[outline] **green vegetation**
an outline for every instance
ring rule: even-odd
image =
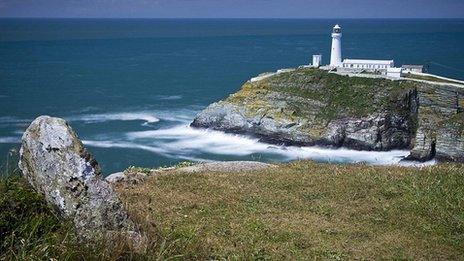
[[[405,96],[414,86],[413,83],[405,81],[393,81],[385,79],[343,76],[316,69],[300,69],[293,72],[279,74],[269,79],[270,88],[276,91],[290,93],[302,97],[320,101],[325,103],[326,105],[320,116],[327,119],[333,119],[343,114],[350,116],[366,116],[372,113],[381,111],[388,108],[394,108],[398,100]]]
[[[24,178],[19,175],[17,171],[9,171],[0,175],[0,260],[120,260],[159,260],[172,258],[167,250],[169,246],[166,239],[159,237],[154,229],[144,228],[153,237],[150,241],[147,252],[142,254],[134,253],[122,238],[120,242],[95,242],[91,244],[83,244],[76,236],[72,223],[57,216],[46,202],[43,196],[37,193],[32,189]]]
[[[460,136],[464,135],[464,112],[460,112],[445,120],[442,124],[442,126],[446,126],[452,129],[455,129],[457,134]]]
[[[239,92],[230,96],[227,101],[237,104],[245,104],[247,109],[254,111],[258,111],[263,108],[267,108],[271,112],[273,107],[268,100],[276,100],[276,98],[270,98],[271,93],[275,92],[285,94],[280,98],[289,100],[287,107],[293,110],[284,117],[307,117],[308,115],[304,109],[311,105],[311,101],[319,102],[323,106],[312,110],[318,112],[317,118],[325,121],[347,116],[360,117],[386,110],[393,110],[403,113],[408,113],[404,99],[408,97],[408,93],[417,85],[410,81],[395,81],[379,78],[353,77],[344,76],[313,68],[306,68],[278,74],[257,82],[245,84]],[[279,112],[273,112],[274,116],[278,117]],[[303,98],[300,102],[295,97]]]
[[[338,165],[299,161],[264,170],[239,173],[213,173],[209,172],[190,174],[171,171],[151,175],[146,182],[139,184],[121,184],[116,187],[131,215],[142,227],[150,239],[149,251],[139,256],[123,248],[106,248],[98,244],[91,248],[83,246],[75,236],[70,223],[60,220],[44,202],[43,198],[32,190],[24,179],[16,175],[0,178],[0,260],[23,259],[46,260],[65,260],[86,259],[93,260],[142,259],[280,259],[464,259],[464,165],[444,164],[425,168],[379,167],[360,165]]]
[[[80,257],[80,250],[78,250],[77,241],[68,222],[61,222],[57,216],[51,211],[44,201],[43,197],[33,191],[26,183],[24,179],[15,174],[9,177],[1,177],[0,183],[0,259],[41,259],[58,258],[70,259]]]
[[[281,165],[277,168],[243,173],[201,173],[191,174],[170,172],[151,176],[145,183],[137,185],[121,185],[117,188],[131,215],[142,224],[155,226],[160,236],[167,239],[166,253],[172,256],[178,255],[184,259],[310,259],[314,258],[333,259],[464,259],[464,166],[447,164],[424,168],[378,167],[359,165],[332,165],[302,161]]]
[[[449,80],[439,78],[431,76],[424,75],[420,75],[408,73],[409,74],[406,74],[402,77],[408,78],[420,80],[430,81],[432,82],[445,83],[462,84],[461,82]]]

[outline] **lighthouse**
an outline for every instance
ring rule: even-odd
[[[341,27],[338,24],[333,27],[332,38],[332,45],[330,62],[330,66],[337,67],[341,66],[342,61],[341,54],[341,39],[342,35],[341,31]]]

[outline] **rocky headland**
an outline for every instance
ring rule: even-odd
[[[233,133],[247,134],[257,137],[266,142],[289,145],[343,147],[359,150],[372,150],[383,151],[395,149],[410,149],[411,153],[407,159],[424,161],[435,158],[441,161],[464,161],[464,87],[457,84],[412,81],[407,79],[393,80],[382,78],[355,77],[345,76],[314,68],[301,68],[293,70],[282,71],[276,74],[258,77],[246,82],[241,89],[224,100],[211,104],[194,119],[191,126],[201,128],[208,128]]]

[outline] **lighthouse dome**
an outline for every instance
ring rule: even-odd
[[[333,28],[333,33],[341,33],[341,28],[337,23]]]

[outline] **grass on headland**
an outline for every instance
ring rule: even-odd
[[[447,164],[423,168],[383,167],[319,164],[307,161],[302,161],[282,165],[278,168],[244,173],[169,173],[154,175],[146,183],[135,185],[122,185],[118,187],[121,197],[132,216],[141,223],[149,222],[156,226],[161,236],[169,238],[169,255],[179,255],[187,259],[220,259],[224,258],[255,259],[265,258],[278,259],[328,258],[337,259],[464,259],[464,166]]]
[[[429,75],[421,75],[408,73],[404,75],[405,78],[409,78],[413,79],[429,81],[434,82],[443,83],[462,84],[462,82],[450,80],[440,78],[431,76]]]
[[[23,259],[49,260],[53,258],[59,260],[88,259],[92,260],[145,259],[149,260],[170,258],[185,259],[314,259],[464,259],[464,165],[446,164],[421,169],[397,167],[377,167],[358,165],[332,165],[302,161],[281,165],[277,168],[243,173],[200,173],[192,174],[169,172],[154,174],[144,183],[117,186],[120,196],[131,215],[142,227],[151,240],[148,253],[138,256],[123,249],[106,249],[101,246],[85,247],[76,239],[70,223],[61,221],[45,203],[42,197],[34,192],[21,177],[16,176],[0,178],[0,260]]]
[[[262,113],[264,107],[267,113],[276,107],[277,103],[268,104],[268,100],[275,101],[275,93],[280,93],[283,100],[288,99],[285,109],[295,111],[290,115],[285,115],[286,119],[296,116],[305,119],[317,111],[317,118],[324,121],[337,119],[345,117],[364,117],[377,112],[386,110],[408,115],[410,112],[404,99],[408,97],[409,92],[417,86],[416,82],[404,80],[396,81],[378,78],[352,77],[330,73],[324,70],[313,68],[300,68],[293,71],[277,74],[257,82],[246,82],[241,89],[226,100],[232,103],[249,109],[253,113]],[[321,104],[322,108],[312,107],[316,104]],[[274,111],[273,118],[278,117]]]

